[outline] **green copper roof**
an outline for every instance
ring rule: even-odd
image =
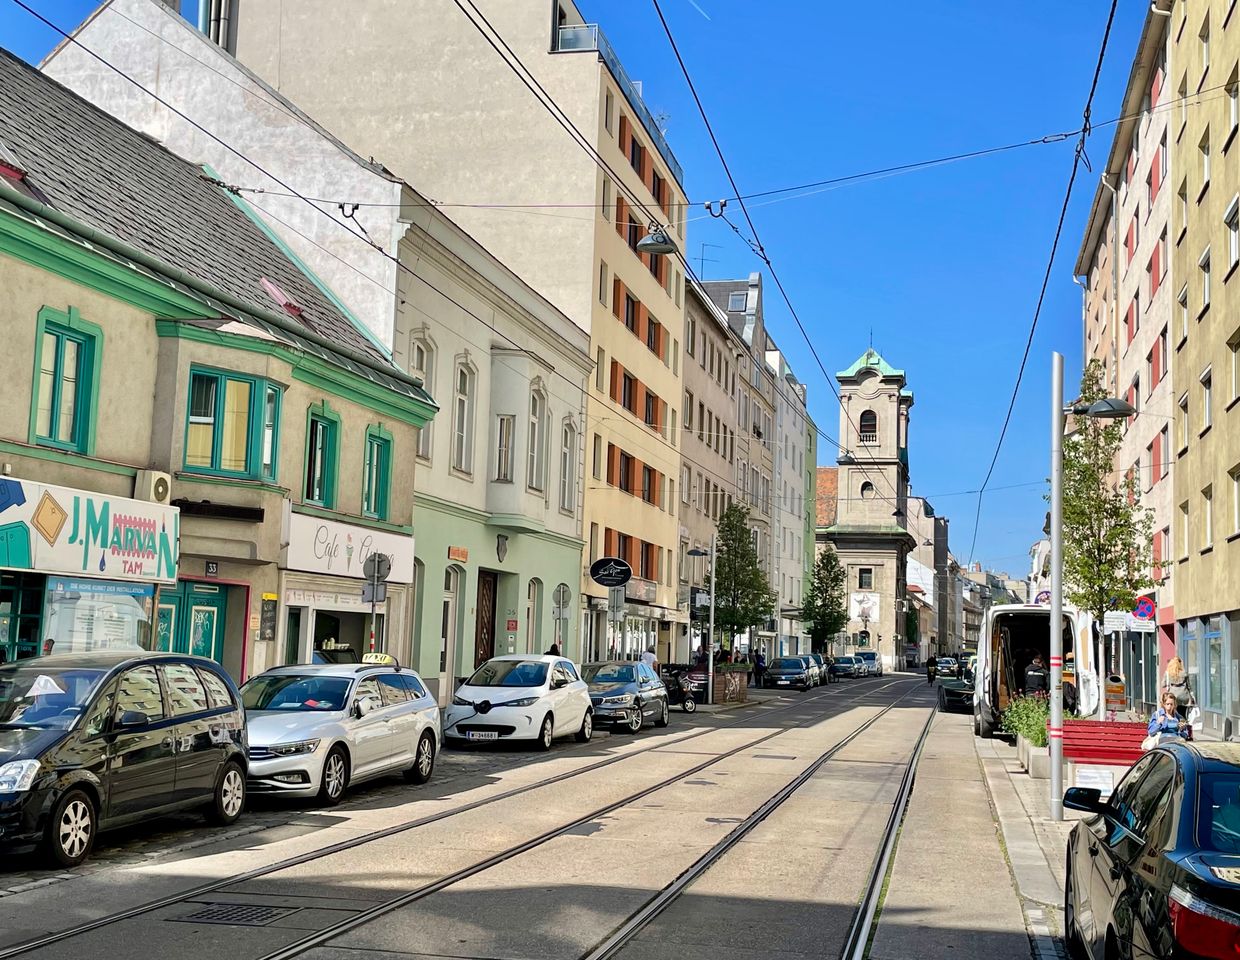
[[[863,369],[870,368],[877,369],[884,377],[904,377],[904,371],[896,369],[889,365],[876,350],[871,347],[846,370],[836,373],[837,379],[846,379],[855,378]]]

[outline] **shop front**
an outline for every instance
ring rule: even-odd
[[[403,664],[411,661],[410,628],[413,620],[414,536],[291,512],[286,560],[281,565],[276,631],[282,653],[279,663],[309,663],[316,653],[329,659],[351,662],[372,651],[393,653]],[[375,554],[387,556],[391,565],[386,579],[373,594],[364,569],[368,558]]]
[[[57,652],[134,648],[152,649],[157,592],[175,585],[178,565],[179,511],[174,507],[8,477],[0,478],[0,663]]]

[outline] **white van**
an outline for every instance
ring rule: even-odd
[[[1040,654],[1049,671],[1050,633],[1050,606],[1029,604],[1008,604],[991,607],[987,612],[978,646],[973,695],[974,713],[974,734],[986,738],[993,736],[1002,712],[1023,687],[1025,670],[1035,655]],[[1063,609],[1063,634],[1065,704],[1072,700],[1075,692],[1076,711],[1087,716],[1097,708],[1099,687],[1093,670],[1080,671],[1076,667],[1077,649],[1090,648],[1092,641],[1092,617],[1065,605]]]

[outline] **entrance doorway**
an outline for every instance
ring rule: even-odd
[[[286,617],[286,631],[284,664],[295,664],[299,662],[302,615],[302,607],[288,607]]]
[[[207,658],[223,664],[225,628],[227,609],[227,592],[224,586],[191,582],[178,582],[174,589],[166,587],[160,590],[154,649],[160,651],[186,653]]]
[[[362,657],[370,651],[370,618],[368,613],[318,610],[314,614],[311,637],[313,651],[336,651],[338,657],[345,649],[352,652],[337,662],[360,662]],[[385,617],[383,613],[377,613],[375,619],[375,635],[376,649],[381,651]]]
[[[40,651],[40,628],[44,596],[44,576],[18,573],[0,573],[0,663],[37,656]]]
[[[496,615],[496,600],[498,575],[492,571],[480,570],[478,576],[477,614],[475,644],[475,669],[494,655],[494,646]]]

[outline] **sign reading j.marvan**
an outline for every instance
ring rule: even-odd
[[[365,580],[364,563],[373,552],[385,554],[391,559],[391,569],[386,580],[391,583],[409,584],[413,582],[414,560],[414,539],[412,535],[393,533],[292,512],[289,518],[287,568]]]
[[[29,570],[49,573],[87,575],[104,580],[176,582],[179,544],[179,511],[176,507],[5,477],[0,478],[0,568]]]

